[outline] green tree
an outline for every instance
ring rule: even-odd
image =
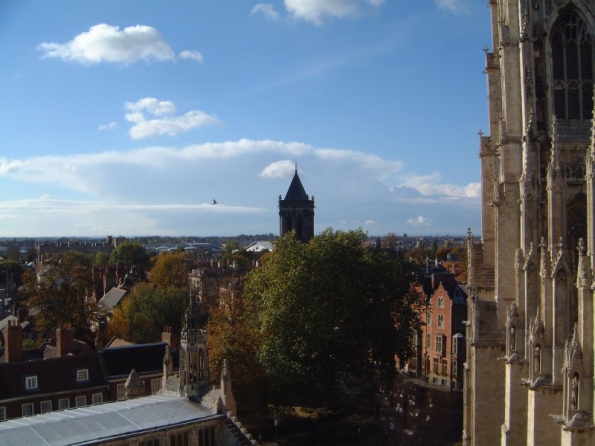
[[[111,252],[109,264],[114,265],[133,266],[137,268],[141,271],[146,271],[150,266],[150,257],[145,247],[139,241],[125,241]]]
[[[182,252],[164,252],[160,253],[154,265],[149,274],[150,282],[160,288],[165,288],[172,286],[187,290],[189,283],[189,274],[192,268],[192,258],[190,254],[182,250]]]
[[[12,274],[12,281],[19,287],[22,283],[23,267],[19,262],[11,260],[0,261],[0,271],[6,271],[10,274]]]
[[[310,401],[319,396],[319,403],[332,404],[340,400],[342,388],[347,385],[368,385],[373,377],[380,373],[382,381],[389,382],[395,375],[395,354],[406,360],[411,354],[410,340],[420,324],[416,310],[423,300],[412,288],[415,279],[413,263],[392,260],[382,251],[363,249],[362,244],[366,239],[364,231],[334,232],[330,228],[304,245],[289,234],[277,241],[274,249],[263,266],[252,271],[247,278],[246,295],[255,309],[255,325],[260,331],[262,337],[258,352],[258,358],[265,370],[270,402],[274,404],[294,403],[302,399]]]
[[[121,310],[122,314],[117,316],[119,325],[120,335],[129,341],[136,343],[154,342],[159,341],[161,332],[165,326],[171,326],[174,332],[180,332],[182,317],[188,305],[188,292],[175,287],[159,288],[147,283],[138,283],[124,300]],[[123,315],[124,321],[120,320]],[[125,334],[120,332],[126,330]]]
[[[95,257],[93,262],[93,266],[101,267],[102,266],[106,266],[108,265],[110,260],[110,256],[108,253],[104,252],[96,252]]]

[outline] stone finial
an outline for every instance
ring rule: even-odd
[[[128,399],[135,398],[143,396],[145,392],[145,388],[144,383],[139,377],[135,369],[132,370],[124,385],[125,389],[125,394]]]

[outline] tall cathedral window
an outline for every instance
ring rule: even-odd
[[[584,124],[588,123],[592,116],[593,104],[593,48],[592,37],[587,31],[585,22],[581,19],[572,7],[567,7],[561,13],[551,31],[552,69],[552,75],[554,102],[554,111],[558,119],[565,121],[578,121]]]

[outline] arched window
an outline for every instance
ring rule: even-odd
[[[554,112],[559,120],[567,121],[578,121],[584,124],[589,124],[592,116],[593,104],[593,48],[592,37],[587,31],[585,22],[579,17],[574,8],[568,6],[561,13],[551,31],[552,75],[554,103]]]

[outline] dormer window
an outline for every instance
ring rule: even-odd
[[[27,390],[33,390],[38,388],[38,380],[36,375],[31,375],[33,376],[27,376],[25,380],[25,385]]]
[[[79,369],[81,370],[77,370],[77,381],[85,381],[89,380],[89,378],[88,369]]]

